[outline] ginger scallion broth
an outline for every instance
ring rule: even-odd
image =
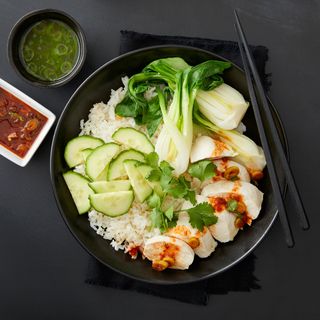
[[[34,77],[43,81],[53,82],[62,78],[72,71],[78,59],[79,53],[79,42],[76,34],[68,25],[61,21],[55,20],[43,20],[31,26],[22,37],[19,47],[19,56],[22,63],[28,72]]]

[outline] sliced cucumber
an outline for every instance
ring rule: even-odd
[[[110,181],[118,178],[127,176],[127,173],[123,165],[123,161],[128,159],[132,159],[144,162],[144,154],[140,152],[133,149],[128,149],[130,150],[125,150],[119,153],[119,155],[110,163],[109,170],[107,176],[107,180]]]
[[[74,167],[80,164],[85,161],[85,159],[81,150],[89,148],[94,149],[99,146],[104,144],[104,141],[98,138],[93,137],[88,135],[82,135],[84,136],[77,137],[69,141],[65,148],[64,157],[67,164],[70,168]]]
[[[109,167],[109,165],[107,165],[104,170],[100,173],[98,177],[94,179],[95,182],[98,181],[96,182],[101,181],[106,181],[107,179],[107,175]]]
[[[90,154],[86,160],[85,167],[86,174],[93,180],[97,178],[110,162],[115,154],[117,153],[120,147],[120,145],[112,142],[111,143],[107,143],[94,149],[91,154]]]
[[[136,167],[136,169],[140,172],[143,177],[144,179],[148,173],[153,169],[152,167],[146,164],[143,164]],[[161,186],[159,182],[157,181],[151,182],[146,179],[146,180],[153,189],[161,196],[163,195],[163,191]]]
[[[69,171],[65,173],[64,172],[63,176],[68,187],[70,191],[72,197],[78,210],[79,214],[82,214],[88,211],[91,207],[89,199],[89,195],[94,193],[94,191],[88,186],[89,180],[78,173],[71,171]]]
[[[126,191],[112,192],[95,194],[91,194],[89,197],[91,205],[95,210],[101,213],[109,216],[114,217],[125,214],[129,211],[134,200],[134,194],[132,190],[130,191]]]
[[[143,203],[146,199],[146,198],[152,194],[153,190],[152,188],[147,181],[136,168],[135,165],[138,161],[134,160],[124,160],[123,164],[128,175],[131,183],[135,192],[141,203]]]
[[[89,187],[92,188],[95,193],[118,192],[116,191],[129,191],[131,188],[131,184],[129,180],[115,180],[113,181],[101,181],[93,182],[89,183]]]
[[[87,148],[85,149],[84,149],[81,151],[83,155],[85,161],[87,158],[90,154],[91,154],[93,150],[91,148]]]
[[[127,128],[121,128],[116,131],[113,135],[112,137],[113,139],[134,149],[144,153],[144,154],[148,154],[154,151],[155,149],[153,145],[144,133],[140,132],[140,131],[130,127],[125,127]]]

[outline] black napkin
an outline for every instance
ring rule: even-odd
[[[177,45],[184,45],[194,47],[212,52],[225,58],[237,65],[243,69],[243,65],[242,60],[237,42],[221,40],[215,40],[203,38],[196,38],[177,36],[169,36],[146,34],[139,33],[131,31],[121,30],[121,38],[119,55],[135,50],[147,47],[159,45],[168,45],[172,44]],[[271,83],[269,79],[270,75],[265,74],[265,66],[268,59],[268,50],[265,46],[259,45],[249,45],[253,57],[259,74],[263,84],[265,91],[269,90]]]
[[[252,253],[249,256],[230,269],[214,277],[189,284],[165,285],[155,285],[132,279],[114,271],[102,264],[94,258],[90,256],[86,284],[99,285],[119,289],[154,295],[159,297],[178,300],[178,301],[200,305],[206,305],[210,294],[226,294],[230,291],[237,291],[248,292],[252,289],[260,289],[254,274],[254,262],[256,258]]]
[[[129,278],[120,274],[105,266],[90,256],[88,268],[87,278],[85,282],[89,284],[98,285],[119,289],[133,291],[194,304],[199,305],[207,305],[209,294],[226,294],[231,291],[239,291],[248,292],[253,289],[258,289],[260,288],[254,275],[254,262],[256,258],[253,254],[251,254],[232,268],[212,278],[189,284],[183,284],[166,286],[150,284]],[[237,42],[196,38],[172,36],[163,36],[147,34],[143,34],[131,31],[121,31],[120,54],[146,47],[157,45],[167,45],[171,44],[192,46],[212,52],[226,58],[242,68],[242,63]],[[268,58],[268,48],[260,46],[250,46],[256,65],[266,91],[270,88],[269,76],[265,74],[265,65]]]

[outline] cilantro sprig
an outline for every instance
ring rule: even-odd
[[[205,226],[209,226],[217,222],[217,217],[213,215],[214,209],[208,202],[197,204],[195,192],[196,189],[191,189],[191,183],[184,176],[180,176],[178,179],[173,176],[172,171],[174,170],[167,161],[162,161],[159,163],[159,157],[156,152],[152,152],[144,158],[153,169],[144,177],[151,182],[159,182],[163,192],[161,197],[155,190],[147,199],[147,204],[151,210],[150,215],[151,225],[150,229],[153,227],[159,228],[162,233],[166,232],[167,228],[173,228],[176,224],[178,217],[177,213],[182,211],[174,211],[174,207],[173,203],[167,210],[163,210],[163,201],[168,194],[172,195],[175,199],[182,198],[191,202],[194,207],[184,210],[188,213],[190,218],[189,221],[192,227],[195,228],[202,232]],[[210,179],[214,176],[216,167],[211,161],[203,160],[189,166],[189,173],[200,180],[199,188],[204,181]]]
[[[236,200],[235,199],[231,199],[227,202],[226,209],[228,211],[234,213],[238,215],[238,218],[242,218],[242,215],[237,211],[238,207],[238,204]]]

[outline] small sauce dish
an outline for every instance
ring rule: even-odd
[[[53,9],[42,9],[31,12],[24,16],[15,24],[8,37],[7,50],[8,59],[12,67],[19,77],[26,82],[39,88],[53,88],[61,86],[68,82],[76,76],[84,64],[87,49],[85,35],[80,25],[69,15],[61,11]]]
[[[27,165],[54,123],[56,117],[53,113],[31,98],[5,81],[0,78],[0,154],[16,164],[22,167]]]

